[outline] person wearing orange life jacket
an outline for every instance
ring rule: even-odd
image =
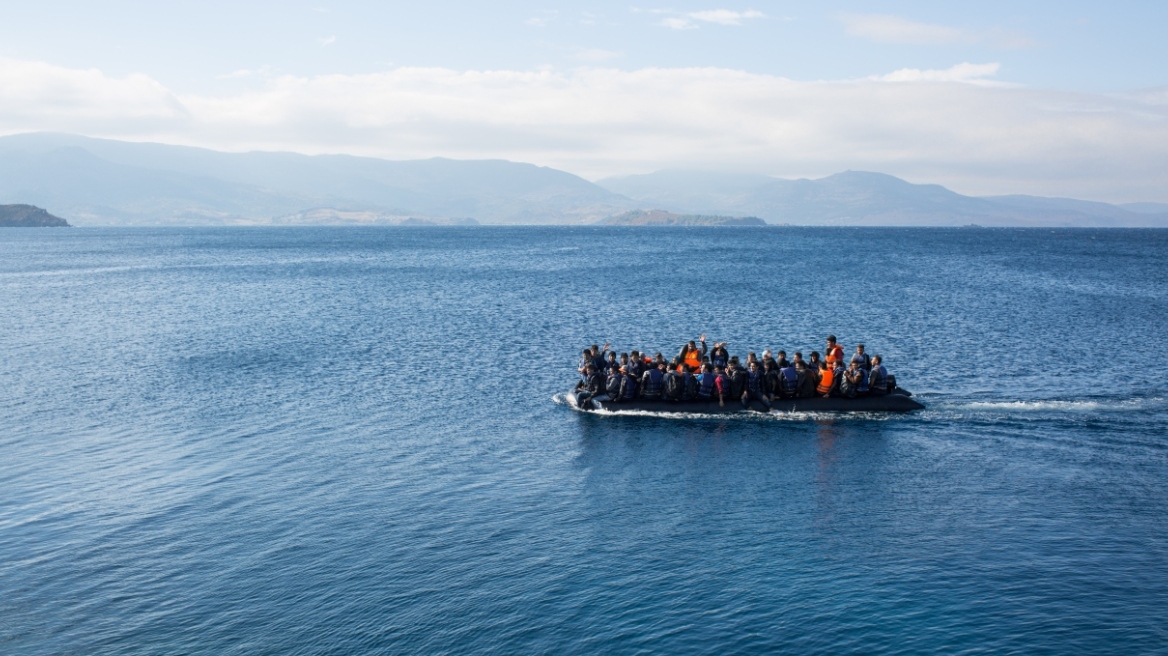
[[[835,368],[826,362],[822,362],[820,365],[819,375],[820,373],[819,382],[816,388],[816,392],[824,398],[828,398],[838,391],[838,382]]]
[[[830,364],[843,363],[844,357],[844,350],[842,346],[836,343],[836,337],[830,334],[827,338],[827,345],[824,359]]]
[[[700,351],[697,347],[697,342],[692,340],[682,347],[678,356],[678,360],[679,364],[685,364],[692,371],[697,371],[700,367],[702,363],[702,358],[707,354],[706,335],[703,334],[699,339],[701,346]]]

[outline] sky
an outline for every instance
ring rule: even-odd
[[[309,153],[344,153],[399,159],[442,157],[511,159],[560,168],[592,179],[675,168],[762,173],[782,177],[819,177],[847,169],[879,171],[976,195],[1024,193],[1114,201],[1168,201],[1168,2],[683,2],[664,4],[533,2],[15,2],[0,0],[0,135],[42,130],[232,150],[282,150]]]

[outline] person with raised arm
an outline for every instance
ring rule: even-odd
[[[702,334],[696,342],[692,340],[682,347],[679,353],[678,358],[679,364],[684,364],[689,367],[691,371],[695,371],[701,366],[703,356],[707,355],[706,335]],[[697,347],[700,342],[700,349]]]
[[[710,355],[710,363],[715,369],[720,368],[724,368],[728,366],[730,357],[726,348],[727,342],[715,343]]]

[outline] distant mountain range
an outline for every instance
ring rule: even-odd
[[[637,207],[635,202],[574,175],[545,167],[497,160],[465,161],[442,159],[395,161],[340,155],[309,156],[289,153],[228,153],[171,145],[125,142],[49,133],[37,133],[0,137],[0,202],[33,203],[81,224],[188,225],[270,223],[277,217],[291,217],[317,208],[431,219],[471,218],[485,223],[587,223]]]
[[[915,225],[1056,226],[1168,226],[1168,204],[1136,203],[1122,206],[1080,200],[1017,195],[980,198],[961,195],[938,185],[913,184],[886,174],[849,171],[814,180],[786,180],[766,176],[682,171],[662,171],[651,174],[610,178],[599,181],[599,185],[644,204],[677,212],[702,214],[717,213],[758,216],[770,222],[806,225]]]
[[[1168,203],[1133,203],[1122,205],[1035,196],[967,197],[936,185],[917,185],[885,174],[850,171],[815,180],[787,180],[761,175],[676,171],[610,178],[594,183],[556,169],[499,160],[429,160],[397,161],[341,155],[307,155],[265,152],[229,153],[172,145],[126,142],[52,133],[36,133],[0,137],[0,203],[35,204],[78,225],[348,224],[466,224],[470,223],[547,224],[626,223],[657,220],[631,218],[630,211],[659,210],[658,220],[667,215],[693,217],[758,217],[767,222],[811,225],[1168,226]]]
[[[660,210],[636,210],[607,218],[597,222],[602,225],[651,226],[763,226],[768,225],[763,220],[756,217],[739,217],[712,215],[692,215],[672,213]]]

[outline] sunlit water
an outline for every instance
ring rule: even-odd
[[[4,229],[0,242],[0,654],[197,653],[208,654],[441,653],[1165,653],[1168,635],[1168,231],[847,229],[353,228],[251,229]],[[656,417],[581,414],[555,401],[573,380],[580,347],[595,342],[670,352],[700,332],[731,343],[731,351],[820,348],[827,332],[877,353],[929,409],[907,416]]]

